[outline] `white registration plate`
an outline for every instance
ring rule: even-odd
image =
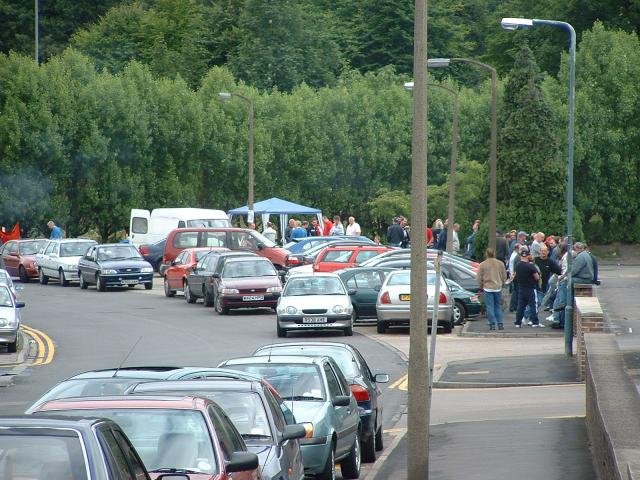
[[[244,301],[259,301],[264,300],[264,296],[262,295],[252,295],[248,296],[243,296],[242,299]]]
[[[303,317],[303,323],[307,324],[318,323],[327,323],[327,317]]]
[[[123,280],[120,282],[124,285],[135,285],[139,283],[140,282],[136,279],[125,279],[127,280]]]

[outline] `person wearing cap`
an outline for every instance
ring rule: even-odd
[[[574,245],[575,257],[572,272],[572,282],[575,284],[593,284],[594,275],[592,258],[585,249],[585,245],[581,242],[576,242]]]
[[[477,280],[479,288],[484,294],[485,303],[488,321],[490,330],[504,330],[503,319],[502,289],[507,279],[506,269],[504,263],[495,258],[495,254],[489,247],[486,251],[486,259],[478,265]]]
[[[526,232],[524,231],[519,231],[517,235],[516,242],[517,243],[521,245],[527,245],[527,240],[528,236]]]
[[[537,311],[538,309],[536,291],[538,287],[540,279],[540,275],[536,266],[531,261],[532,258],[528,248],[520,246],[520,261],[516,267],[516,277],[518,284],[518,302],[515,322],[516,328],[521,328],[526,309],[529,305],[530,320],[528,322],[533,328],[542,327],[539,322]]]

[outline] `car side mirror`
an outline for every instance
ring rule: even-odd
[[[210,276],[213,278],[214,278],[218,279],[221,278],[220,273],[214,273]]]
[[[355,289],[349,289],[348,291],[348,295],[351,296],[355,295],[357,292],[357,290]]]
[[[49,256],[52,258],[58,258],[58,254],[54,253],[51,253]]]
[[[11,251],[10,256],[16,257],[20,257],[19,256],[18,252],[12,252]]]
[[[259,462],[257,454],[246,452],[233,452],[229,461],[226,462],[226,469],[227,473],[240,472],[245,471],[256,470],[259,466]]]
[[[374,382],[379,383],[388,383],[390,379],[389,375],[388,374],[380,373],[379,374],[375,374],[374,378]]]
[[[306,434],[306,429],[304,425],[300,424],[289,425],[285,426],[284,430],[283,430],[281,439],[284,443],[285,440],[305,438]]]
[[[175,266],[176,265],[176,261],[174,260],[173,259],[170,263],[171,266]]]
[[[260,250],[264,249],[266,247],[263,243],[259,242],[257,245],[257,249]]]
[[[374,288],[375,291],[379,292],[381,289],[381,285],[376,285]]]
[[[15,308],[22,308],[26,306],[25,302],[16,302],[15,306],[17,307]]]
[[[336,396],[332,401],[333,406],[336,407],[346,407],[350,405],[350,397],[348,396]]]

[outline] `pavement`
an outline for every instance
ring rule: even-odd
[[[466,322],[459,333],[462,336],[469,336],[516,337],[550,337],[555,338],[563,336],[564,330],[551,328],[547,326],[534,328],[531,326],[523,325],[522,328],[516,328],[513,314],[507,314],[504,325],[504,330],[489,330],[488,322],[483,318],[479,318],[473,321]],[[544,315],[541,315],[540,322],[544,325]],[[548,316],[549,312],[541,312]]]

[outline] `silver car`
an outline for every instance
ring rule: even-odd
[[[60,285],[64,286],[68,286],[70,281],[78,282],[78,263],[80,259],[90,247],[98,243],[89,239],[62,239],[60,240],[49,240],[41,252],[36,255],[36,266],[38,271],[40,283],[44,285],[48,283],[50,277],[58,279]]]
[[[15,353],[17,350],[17,341],[21,318],[20,313],[20,308],[24,307],[25,303],[16,301],[14,295],[10,290],[8,286],[4,284],[0,284],[0,343],[6,343],[9,353]]]
[[[287,282],[277,305],[277,337],[285,337],[288,331],[299,330],[315,330],[338,329],[343,331],[346,336],[353,336],[354,311],[350,296],[353,292],[349,292],[339,276],[333,273],[316,273],[302,274],[293,275]]]
[[[384,333],[389,325],[409,325],[410,313],[410,302],[411,298],[410,291],[410,270],[406,269],[390,272],[381,287],[376,303],[377,321],[377,333]],[[451,333],[454,323],[453,314],[453,299],[444,278],[440,279],[440,291],[438,303],[438,328],[442,328],[445,333]],[[435,285],[436,277],[434,271],[429,271],[427,277],[427,289],[429,300],[427,308],[427,318],[430,323],[433,318],[433,297],[435,293]]]

